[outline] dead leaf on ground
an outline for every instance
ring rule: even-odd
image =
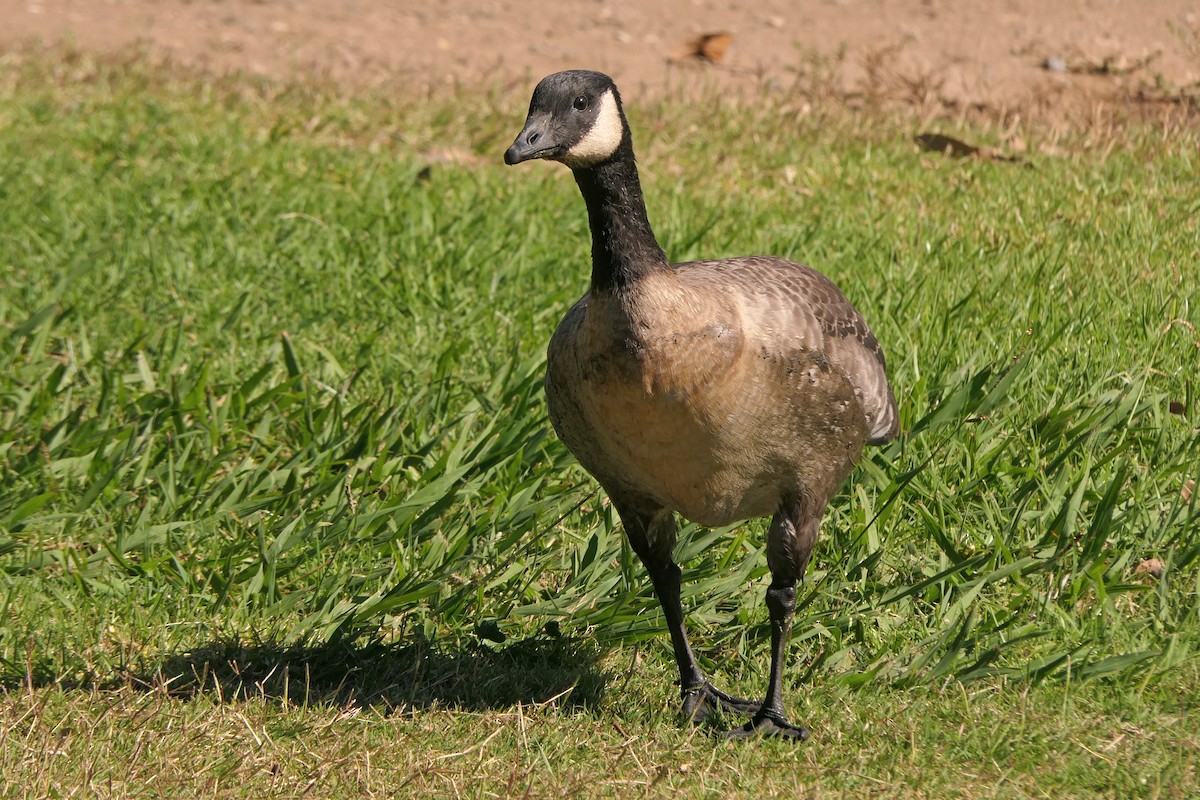
[[[1181,488],[1181,497],[1184,502],[1188,503],[1191,501],[1195,488],[1196,483],[1194,479],[1189,479]]]
[[[1160,559],[1154,558],[1142,560],[1135,568],[1133,573],[1136,575],[1147,574],[1155,578],[1161,578],[1165,568],[1165,564]]]
[[[922,133],[915,136],[914,140],[923,150],[940,153],[946,156],[954,158],[977,158],[983,160],[990,160],[1016,162],[1020,160],[1019,156],[1002,154],[994,148],[973,145],[957,138],[942,134],[934,133]]]
[[[678,60],[693,59],[715,64],[722,61],[732,40],[731,34],[724,32],[715,32],[700,35],[689,40],[675,53]]]

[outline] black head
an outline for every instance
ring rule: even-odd
[[[533,94],[525,126],[504,156],[505,163],[511,165],[537,158],[559,161],[574,169],[597,165],[611,158],[630,137],[615,83],[606,75],[594,71],[573,70],[553,74],[540,81]]]

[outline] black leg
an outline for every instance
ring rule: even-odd
[[[708,683],[696,662],[687,637],[680,597],[681,571],[672,557],[677,531],[673,513],[661,508],[646,512],[627,502],[614,500],[632,548],[646,567],[665,616],[679,672],[684,717],[694,722],[702,722],[718,709],[736,713],[752,713],[758,710],[760,704],[725,694]]]
[[[782,699],[782,679],[794,613],[797,583],[804,575],[818,531],[820,514],[806,514],[802,503],[784,506],[773,518],[767,545],[768,563],[772,572],[772,582],[766,593],[766,602],[771,623],[772,640],[770,677],[766,697],[752,720],[742,727],[728,732],[730,738],[769,736],[804,740],[808,737],[808,730],[787,721]]]

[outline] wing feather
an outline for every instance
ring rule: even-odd
[[[746,335],[765,351],[787,356],[800,351],[808,352],[821,351],[835,367],[842,371],[861,397],[866,417],[869,443],[880,444],[894,439],[898,432],[898,417],[895,400],[887,378],[885,357],[882,348],[863,317],[831,280],[812,268],[777,257],[752,256],[740,258],[686,263],[673,265],[682,281],[705,286],[724,285],[739,295],[737,300],[745,311],[743,319],[747,327]]]

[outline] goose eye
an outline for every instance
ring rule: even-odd
[[[588,100],[586,96],[580,95],[573,100],[573,107],[577,110],[581,111],[587,108],[588,104]]]

